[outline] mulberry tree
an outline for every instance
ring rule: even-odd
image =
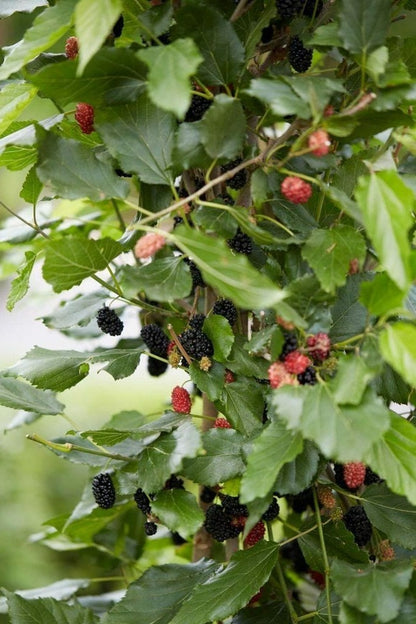
[[[90,547],[107,578],[123,574],[127,582],[105,586],[117,592],[88,599],[75,593],[87,583],[66,582],[71,591],[41,588],[28,595],[6,591],[10,622],[189,624],[404,623],[416,620],[416,436],[413,407],[416,382],[415,195],[416,147],[415,106],[416,3],[412,0],[29,0],[0,3],[2,19],[22,10],[34,16],[21,41],[5,49],[0,70],[0,164],[27,173],[19,194],[24,206],[17,211],[4,203],[3,255],[17,267],[7,301],[9,311],[28,293],[33,268],[40,265],[44,281],[63,298],[58,309],[45,311],[45,325],[79,339],[79,350],[52,350],[36,346],[0,378],[0,404],[19,410],[22,424],[65,411],[59,393],[81,383],[96,363],[116,380],[135,374],[142,357],[152,377],[181,368],[184,383],[165,382],[166,410],[151,419],[135,410],[108,415],[99,429],[63,430],[59,439],[27,436],[61,459],[85,463],[92,473],[78,505],[48,531],[43,543],[73,550]],[[38,96],[49,103],[50,117],[22,120],[22,112]],[[125,330],[126,311],[136,324],[133,335]],[[96,348],[85,350],[82,336],[94,337]],[[149,566],[151,551],[167,564]]]

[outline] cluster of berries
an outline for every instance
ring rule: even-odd
[[[326,333],[320,332],[307,338],[306,346],[303,350],[299,350],[296,336],[292,334],[286,336],[281,352],[279,361],[274,362],[268,369],[268,374],[271,387],[275,389],[285,385],[303,385],[308,384],[313,386],[316,382],[316,372],[313,364],[318,364],[329,357],[331,344],[329,336]]]
[[[239,498],[220,494],[221,504],[214,504],[209,507],[206,512],[205,527],[208,533],[217,541],[221,542],[238,536],[244,529],[245,524],[248,517],[248,510],[246,505],[240,503]],[[270,522],[277,518],[280,512],[279,504],[274,497],[271,503],[259,522],[253,527],[244,539],[244,546],[248,547],[252,546],[263,538],[265,533],[264,521]],[[214,493],[214,497],[206,497],[206,502],[212,502],[215,497],[215,491],[210,491]]]
[[[323,8],[323,4],[322,0],[305,0],[276,0],[276,7],[282,20],[289,20],[298,15],[303,15],[307,17],[312,17],[315,13],[315,16],[319,14]]]

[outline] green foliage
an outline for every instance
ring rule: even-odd
[[[148,416],[140,404],[107,416],[96,428],[89,422],[63,430],[52,440],[35,433],[28,437],[54,452],[54,459],[85,465],[91,474],[110,473],[117,499],[109,510],[96,505],[89,481],[74,510],[49,520],[37,539],[52,549],[88,553],[97,578],[106,577],[110,593],[72,598],[89,580],[15,593],[5,590],[11,622],[207,624],[222,621],[232,624],[296,624],[300,621],[352,624],[414,623],[416,615],[414,566],[416,502],[416,437],[413,410],[416,383],[415,228],[415,4],[409,0],[343,0],[302,3],[297,15],[285,15],[285,5],[271,0],[245,1],[74,0],[1,2],[1,18],[22,10],[34,16],[21,41],[4,50],[0,104],[0,166],[22,173],[21,213],[1,203],[9,213],[0,237],[4,262],[16,269],[5,307],[11,312],[29,294],[32,276],[41,274],[61,303],[39,311],[46,327],[78,340],[89,339],[88,348],[48,349],[37,345],[0,377],[0,404],[19,411],[6,429],[33,422],[45,415],[63,415],[64,406],[56,395],[73,387],[98,367],[117,380],[144,373],[141,355],[153,377],[178,367],[182,380],[156,386],[166,409]],[[301,74],[291,69],[291,39],[297,35],[313,53],[311,67]],[[102,341],[96,315],[105,305],[124,321]],[[39,96],[59,112],[52,117],[26,119],[24,110]],[[91,132],[73,118],[78,103],[92,106]],[[75,59],[65,55],[63,36],[76,36],[79,49]],[[405,418],[393,413],[397,402]],[[344,469],[352,461],[364,466]]]

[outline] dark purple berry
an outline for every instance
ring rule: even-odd
[[[151,509],[149,497],[146,494],[141,488],[138,488],[135,493],[134,495],[134,499],[138,508],[146,515],[150,514],[151,513]]]
[[[157,533],[157,527],[156,523],[152,522],[146,522],[144,526],[144,529],[147,536],[151,536]]]
[[[298,36],[294,36],[290,41],[289,48],[288,59],[291,66],[295,71],[300,73],[305,72],[308,70],[312,63],[313,51],[304,47],[302,42]]]
[[[200,120],[211,105],[213,101],[212,99],[208,99],[199,95],[193,94],[190,106],[187,111],[185,117],[185,122],[194,122]]]
[[[273,498],[273,499],[268,508],[264,513],[261,518],[266,522],[270,522],[276,519],[280,512],[280,508],[276,498]]]
[[[370,540],[372,533],[372,526],[363,507],[359,505],[351,507],[344,516],[343,520],[346,527],[349,531],[353,533],[356,544],[361,547],[365,545]]]
[[[98,312],[96,316],[97,324],[101,331],[112,336],[117,336],[121,334],[124,327],[123,323],[115,312],[115,311],[111,309],[104,305]]]
[[[94,498],[98,506],[104,509],[108,509],[114,506],[116,495],[114,486],[111,477],[108,473],[100,473],[93,478],[92,483],[92,490]]]
[[[231,178],[226,181],[226,183],[230,188],[234,190],[238,190],[244,187],[247,181],[247,173],[244,168],[238,172]],[[226,164],[221,166],[221,173],[224,173],[233,169],[237,166],[242,162],[242,158],[238,158]]]
[[[247,255],[251,254],[253,249],[253,242],[251,238],[246,234],[239,229],[238,229],[236,233],[233,238],[228,240],[227,243],[230,248],[236,252]]]
[[[215,314],[223,316],[227,319],[231,326],[234,324],[237,318],[237,310],[232,301],[228,299],[221,299],[216,301],[213,307],[213,314]]]

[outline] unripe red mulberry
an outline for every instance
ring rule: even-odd
[[[186,414],[190,413],[192,404],[190,396],[187,390],[177,385],[172,391],[171,398],[173,408],[176,412]]]
[[[72,36],[67,39],[67,40],[65,44],[65,54],[68,59],[74,59],[77,57],[79,49],[78,45],[78,41],[77,37],[73,36]]]
[[[164,236],[155,232],[149,232],[140,238],[137,242],[134,249],[134,253],[136,258],[144,260],[151,257],[165,245],[166,241]]]
[[[94,108],[86,103],[78,103],[76,107],[75,118],[81,130],[85,134],[89,134],[93,132],[94,128]]]
[[[214,426],[216,428],[231,428],[231,426],[230,424],[225,418],[221,417],[217,417],[215,421]]]
[[[311,134],[309,137],[308,142],[309,147],[314,155],[319,156],[323,156],[328,154],[331,144],[328,134],[325,130],[319,129]]]
[[[284,179],[281,185],[281,191],[284,196],[291,202],[300,204],[305,203],[308,201],[312,194],[312,188],[310,184],[302,179],[295,176],[289,176]]]
[[[343,470],[343,474],[344,480],[348,488],[352,490],[356,489],[361,486],[364,482],[366,473],[366,469],[365,465],[361,462],[351,462],[344,465]]]
[[[271,388],[275,389],[280,387],[284,385],[298,385],[299,383],[296,377],[295,377],[288,372],[285,366],[282,362],[275,362],[268,368],[268,375],[270,383]]]
[[[312,363],[310,359],[299,351],[295,350],[290,353],[285,357],[284,362],[285,367],[288,372],[297,375],[303,373]]]
[[[307,344],[309,352],[313,358],[317,361],[322,361],[328,358],[330,352],[331,342],[330,338],[325,332],[319,332],[315,335],[307,337]]]
[[[263,522],[259,521],[249,532],[244,540],[244,546],[249,547],[253,546],[263,538],[265,534],[265,526]]]

